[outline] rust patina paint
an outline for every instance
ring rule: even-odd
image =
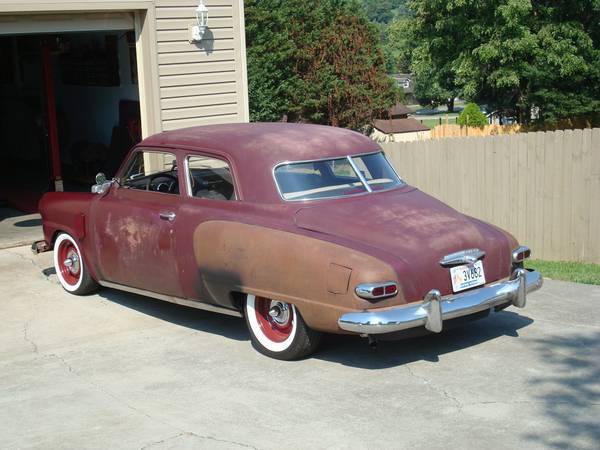
[[[194,253],[202,279],[211,293],[217,296],[211,299],[217,304],[228,300],[218,296],[228,294],[232,290],[284,301],[295,304],[310,327],[320,330],[334,332],[339,331],[337,320],[345,312],[370,308],[377,306],[356,296],[351,288],[344,294],[334,294],[327,290],[330,263],[353,269],[349,282],[351,287],[361,282],[398,281],[392,267],[369,255],[325,241],[296,234],[264,227],[231,222],[211,221],[199,225],[194,232]],[[405,302],[401,291],[394,299],[394,304],[401,304]]]
[[[52,243],[58,231],[64,231],[77,238],[86,264],[93,278],[173,296],[235,308],[231,292],[236,291],[272,297],[296,304],[309,325],[320,330],[338,332],[337,320],[344,311],[389,307],[422,300],[429,289],[439,289],[444,295],[452,292],[449,270],[438,263],[445,254],[476,247],[487,252],[483,260],[487,283],[491,283],[510,276],[511,251],[519,245],[511,235],[491,225],[463,215],[444,204],[410,186],[347,198],[286,203],[278,194],[272,171],[281,162],[331,158],[380,151],[378,144],[363,135],[347,130],[322,126],[278,123],[274,124],[237,124],[206,126],[166,132],[148,138],[131,151],[117,175],[121,176],[134,152],[141,149],[168,151],[176,155],[178,167],[182,168],[187,155],[206,154],[226,160],[231,167],[238,197],[238,201],[222,201],[193,198],[186,195],[185,177],[179,176],[179,195],[129,189],[114,185],[106,195],[83,193],[48,193],[40,201],[46,242]],[[374,303],[358,298],[353,291],[358,283],[396,281],[400,288],[399,295]],[[174,221],[161,220],[159,216],[165,212],[177,213]]]

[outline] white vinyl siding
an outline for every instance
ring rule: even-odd
[[[143,133],[145,137],[160,131],[199,125],[232,122],[245,122],[249,121],[243,7],[243,0],[203,0],[209,10],[208,29],[203,40],[198,43],[189,43],[189,26],[196,22],[195,11],[200,0],[0,0],[0,34],[35,33],[135,28],[137,41],[136,45]]]
[[[197,125],[228,122],[248,122],[245,70],[245,53],[242,24],[243,20],[240,0],[204,0],[209,10],[208,29],[203,40],[199,43],[189,43],[189,26],[195,23],[194,12],[199,0],[156,0],[156,28],[162,129],[168,130]]]

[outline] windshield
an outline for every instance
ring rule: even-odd
[[[275,177],[280,193],[285,200],[305,200],[346,196],[393,188],[404,184],[398,177],[382,153],[376,153],[365,155],[325,160],[285,164],[278,166],[275,170]]]

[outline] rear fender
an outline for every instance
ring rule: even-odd
[[[349,311],[388,306],[386,301],[376,305],[356,296],[353,288],[359,283],[382,281],[398,281],[396,273],[390,265],[370,255],[330,242],[299,234],[259,226],[227,221],[211,221],[200,224],[194,231],[194,254],[198,270],[197,297],[222,305],[231,300],[231,292],[239,292],[284,301],[295,305],[311,328],[322,331],[341,332],[336,322],[342,314]],[[402,290],[389,301],[394,304],[405,303]]]

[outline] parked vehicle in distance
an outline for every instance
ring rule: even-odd
[[[314,352],[323,333],[359,334],[373,341],[401,338],[411,329],[437,333],[455,320],[478,318],[511,305],[524,308],[527,294],[543,285],[539,272],[523,269],[523,262],[531,253],[509,234],[489,224],[464,215],[401,180],[377,143],[356,132],[324,126],[279,123],[214,125],[169,131],[148,138],[132,149],[113,181],[99,176],[91,193],[58,192],[45,194],[40,203],[45,240],[32,244],[33,252],[53,250],[57,276],[65,290],[78,295],[87,294],[102,286],[136,293],[188,306],[245,317],[255,349],[278,359],[297,359]]]

